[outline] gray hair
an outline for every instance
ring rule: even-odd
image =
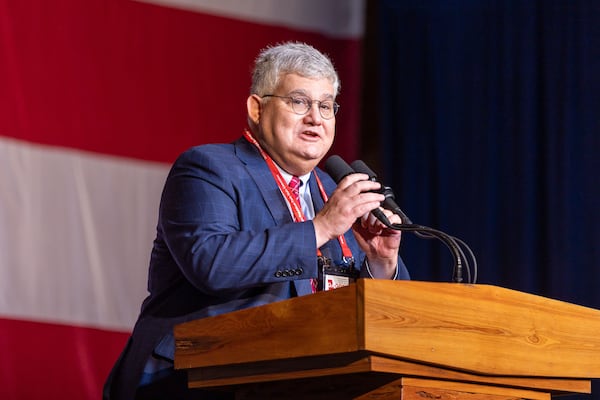
[[[339,93],[340,83],[338,75],[329,57],[308,44],[297,42],[288,42],[267,47],[261,51],[255,61],[255,65],[252,76],[251,94],[257,94],[261,96],[272,93],[278,86],[282,76],[293,73],[306,78],[327,79],[332,83],[335,97]]]

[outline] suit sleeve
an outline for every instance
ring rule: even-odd
[[[218,154],[221,148],[202,146],[202,150],[197,148],[183,154],[175,163],[167,179],[160,205],[158,233],[169,253],[187,280],[200,290],[210,294],[220,293],[290,280],[311,278],[317,275],[316,242],[312,221],[293,223],[286,205],[267,167],[251,174],[246,165],[230,154]],[[259,188],[257,181],[264,185]]]

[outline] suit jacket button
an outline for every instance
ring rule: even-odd
[[[276,275],[274,276],[278,278],[282,277],[282,271],[278,270],[274,275]]]
[[[300,275],[302,275],[303,271],[303,269],[302,268],[298,268],[294,271],[295,273],[295,274],[299,276]]]

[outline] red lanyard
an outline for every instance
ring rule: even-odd
[[[264,151],[258,142],[246,128],[243,134],[246,139],[256,147],[266,162],[281,192],[289,205],[290,205],[292,216],[295,222],[302,222],[306,220],[305,216],[298,201],[296,199],[271,157]],[[337,238],[341,248],[345,261],[352,259],[352,253],[346,242],[344,235],[341,235]],[[327,202],[328,197],[320,180],[315,170],[313,171],[315,176],[318,187],[324,202]],[[321,251],[317,249],[318,256],[321,256]]]

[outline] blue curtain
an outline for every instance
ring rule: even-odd
[[[383,0],[369,3],[366,42],[364,156],[377,167],[385,183],[394,189],[397,201],[414,222],[436,228],[465,240],[475,252],[479,263],[478,282],[501,286],[600,309],[600,59],[600,1],[567,0],[519,1]],[[452,262],[444,245],[405,234],[401,252],[415,280],[451,281]],[[595,398],[600,398],[600,386],[594,381]]]

